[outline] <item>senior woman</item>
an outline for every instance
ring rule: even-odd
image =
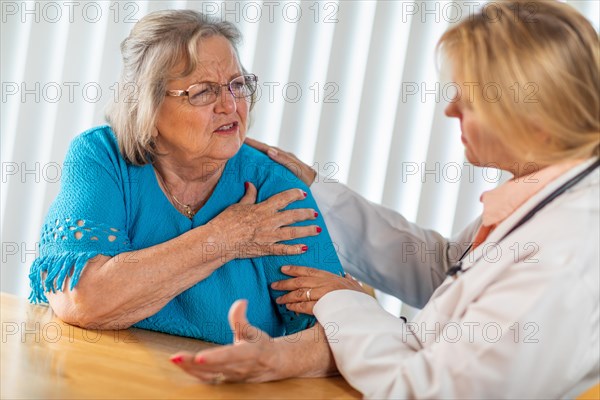
[[[482,195],[483,215],[451,241],[432,231],[418,227],[392,211],[370,203],[340,184],[314,183],[314,193],[322,206],[346,269],[365,282],[424,309],[409,324],[387,313],[354,280],[299,266],[283,267],[285,273],[294,277],[271,285],[276,289],[291,291],[277,300],[293,311],[314,314],[325,329],[328,342],[301,340],[292,346],[282,338],[272,341],[246,334],[245,301],[233,305],[230,322],[237,326],[235,345],[193,354],[182,352],[175,356],[181,367],[198,377],[218,370],[229,380],[264,381],[292,376],[325,375],[331,371],[332,359],[349,383],[369,398],[572,398],[595,384],[599,376],[600,233],[599,200],[600,98],[600,59],[598,34],[587,20],[569,6],[555,1],[493,2],[497,18],[489,19],[485,9],[447,31],[438,44],[456,79],[464,87],[446,109],[446,115],[460,120],[467,160],[477,166],[493,166],[512,173],[515,178]],[[533,102],[516,102],[509,88],[515,84],[533,83],[538,91]],[[278,162],[300,164],[291,154],[254,142]],[[495,102],[488,102],[482,89],[489,82],[500,86],[504,95]],[[404,253],[402,243],[410,243],[423,250],[417,254]],[[315,175],[304,165],[302,177],[311,183]],[[479,89],[469,93],[466,83],[478,83]],[[310,289],[310,302],[302,294]]]
[[[258,151],[243,144],[258,78],[243,70],[236,47],[241,35],[231,23],[216,21],[192,10],[154,12],[140,20],[122,44],[124,67],[121,84],[122,100],[112,105],[107,116],[111,126],[96,127],[74,138],[66,158],[61,190],[50,209],[42,230],[40,257],[32,265],[30,275],[32,293],[30,299],[35,302],[48,301],[58,317],[71,324],[89,328],[120,329],[132,326],[221,343],[232,343],[232,334],[227,322],[227,311],[239,296],[252,299],[251,321],[270,335],[279,336],[314,328],[315,317],[296,314],[273,300],[283,292],[270,289],[269,284],[284,277],[278,268],[295,260],[340,274],[342,270],[324,224],[308,188],[287,170]]]

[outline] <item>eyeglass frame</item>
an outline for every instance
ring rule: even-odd
[[[191,85],[185,90],[167,90],[165,94],[166,96],[175,97],[182,97],[186,96],[190,105],[195,106],[201,106],[208,105],[214,103],[218,99],[222,92],[222,88],[225,86],[235,99],[244,99],[251,98],[256,92],[256,85],[254,92],[247,96],[243,96],[239,97],[235,95],[231,87],[232,82],[241,77],[246,77],[246,81],[250,76],[257,85],[258,82],[258,76],[254,74],[243,74],[234,78],[229,82],[224,84],[220,84],[216,82],[204,81],[195,83]],[[189,92],[192,87],[205,83],[204,84],[208,83],[216,85],[219,89],[214,100],[205,104],[196,105],[191,103],[189,95]]]

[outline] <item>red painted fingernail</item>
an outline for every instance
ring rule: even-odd
[[[249,187],[249,182],[245,182],[244,184],[246,191]]]
[[[307,193],[303,191],[303,195],[306,199],[307,196]]]
[[[308,250],[308,246],[304,245],[303,245],[301,249],[302,252],[306,252]]]
[[[178,356],[171,358],[170,361],[176,364],[178,364],[182,362],[183,362],[183,356]]]
[[[316,231],[317,233],[321,233],[322,232],[322,228],[320,227],[316,227]]]
[[[314,212],[314,216],[316,219],[319,215],[319,213],[318,212]]]

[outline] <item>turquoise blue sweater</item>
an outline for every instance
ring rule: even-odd
[[[288,208],[318,208],[307,187],[285,168],[273,162],[263,154],[245,145],[229,161],[211,197],[192,220],[179,213],[168,200],[160,188],[151,165],[135,166],[123,160],[113,132],[107,125],[86,131],[73,140],[65,159],[60,192],[52,204],[41,232],[40,255],[30,267],[31,302],[47,302],[45,291],[64,290],[65,276],[70,275],[70,288],[76,287],[87,260],[99,254],[110,256],[145,248],[167,241],[208,222],[229,206],[239,201],[245,192],[244,182],[251,182],[258,188],[258,202],[286,189],[299,188],[309,193],[305,200],[293,203]],[[275,337],[295,333],[315,324],[314,317],[291,312],[273,300],[284,292],[271,290],[270,283],[287,277],[280,272],[281,265],[292,264],[316,267],[339,274],[342,268],[323,220],[320,215],[316,220],[303,222],[297,225],[316,224],[324,229],[319,235],[285,243],[305,243],[309,249],[305,254],[294,256],[268,256],[251,259],[237,259],[225,264],[205,279],[178,295],[156,314],[136,323],[136,327],[225,344],[232,342],[233,336],[227,320],[228,310],[235,299],[249,299],[248,318],[251,323]],[[129,284],[125,272],[121,285]],[[209,245],[204,244],[208,252],[215,250]],[[42,272],[47,272],[46,280],[41,279]],[[129,261],[135,262],[134,252]]]

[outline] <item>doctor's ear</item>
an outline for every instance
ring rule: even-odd
[[[539,117],[535,116],[531,116],[527,122],[528,128],[536,142],[543,145],[549,145],[552,141],[552,136],[545,124]]]

